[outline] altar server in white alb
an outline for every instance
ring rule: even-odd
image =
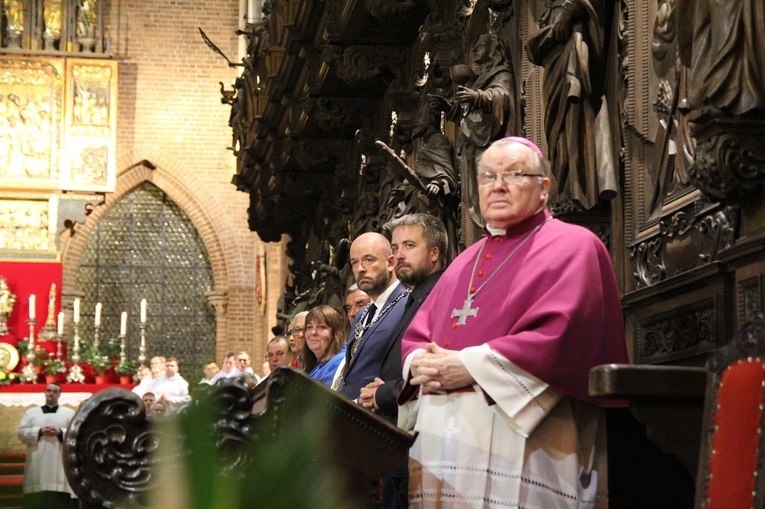
[[[187,381],[178,373],[179,367],[177,359],[174,356],[167,359],[165,366],[165,375],[155,381],[154,388],[154,393],[157,401],[164,401],[168,407],[168,414],[175,414],[179,411],[191,401]]]
[[[68,426],[75,413],[72,410],[58,405],[61,389],[57,383],[50,383],[45,390],[45,405],[26,411],[17,430],[18,438],[27,445],[27,453],[23,487],[25,508],[43,508],[48,509],[77,507],[77,500],[67,482],[63,465],[63,440]]]

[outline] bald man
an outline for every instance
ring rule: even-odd
[[[350,248],[350,261],[357,287],[368,294],[372,302],[359,312],[354,319],[346,353],[346,362],[344,370],[336,382],[338,392],[357,402],[361,389],[381,375],[383,357],[394,337],[395,330],[405,311],[406,299],[410,291],[397,278],[395,271],[395,262],[390,243],[384,236],[378,233],[369,232],[361,235],[355,239]]]

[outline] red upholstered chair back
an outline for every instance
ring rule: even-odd
[[[719,350],[710,360],[707,365],[710,383],[707,393],[697,489],[696,507],[704,509],[744,509],[763,508],[765,499],[765,460],[763,435],[765,392],[765,321],[760,317],[746,325],[732,342]]]

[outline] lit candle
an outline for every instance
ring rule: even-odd
[[[36,297],[33,293],[29,297],[29,318],[30,320],[34,320],[36,316],[36,308],[35,310],[36,304]]]
[[[140,319],[141,323],[146,323],[147,317],[147,301],[146,299],[142,299],[140,303]]]
[[[80,300],[81,299],[77,298],[74,300],[73,311],[73,323],[78,324],[80,320]]]
[[[95,308],[95,313],[94,324],[97,328],[101,325],[101,321],[102,303],[98,301]]]
[[[57,328],[57,332],[58,336],[63,336],[64,330],[64,313],[59,311],[58,315]]]
[[[120,335],[126,335],[127,325],[127,312],[122,311],[121,315],[120,330]]]

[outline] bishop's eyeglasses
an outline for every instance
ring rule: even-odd
[[[531,177],[542,178],[545,176],[541,174],[533,174],[516,171],[510,171],[502,172],[498,174],[493,172],[486,171],[478,174],[478,181],[479,185],[485,186],[493,184],[497,180],[498,176],[505,184],[517,184],[521,182],[524,177]]]

